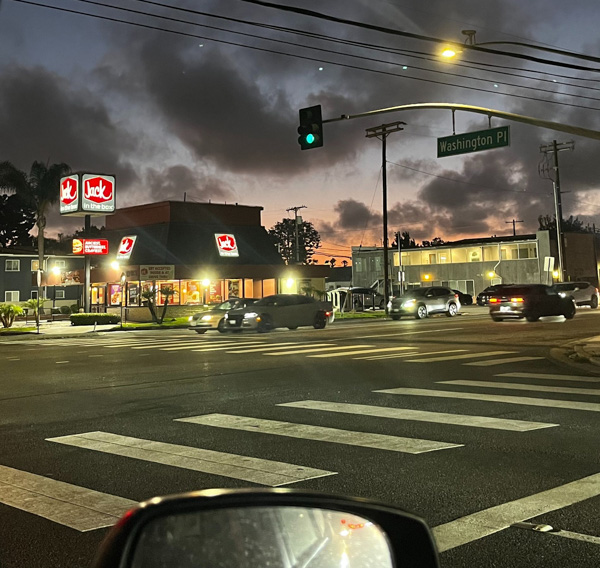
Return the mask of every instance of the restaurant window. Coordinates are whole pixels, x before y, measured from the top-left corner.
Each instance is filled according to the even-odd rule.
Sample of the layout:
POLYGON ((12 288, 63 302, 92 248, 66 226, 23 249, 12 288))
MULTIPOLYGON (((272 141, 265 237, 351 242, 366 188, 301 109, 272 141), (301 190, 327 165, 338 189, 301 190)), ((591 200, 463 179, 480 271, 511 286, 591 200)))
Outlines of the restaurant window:
POLYGON ((121 305, 121 284, 111 284, 108 286, 109 290, 110 306, 121 305))
POLYGON ((96 305, 105 303, 105 287, 101 286, 93 286, 91 290, 91 303, 96 305))
POLYGON ((244 285, 243 296, 247 298, 250 298, 255 297, 254 294, 254 283, 252 279, 245 279, 244 281, 244 285))
POLYGON ((276 293, 276 283, 275 279, 266 279, 264 280, 263 281, 263 297, 271 295, 276 293))
POLYGON ((157 305, 164 305, 166 296, 163 292, 164 288, 168 290, 173 291, 173 294, 169 296, 169 300, 168 303, 171 304, 179 305, 180 299, 180 286, 179 281, 160 281, 156 283, 158 295, 157 305))
POLYGON ((139 290, 139 285, 136 283, 126 283, 127 297, 127 305, 132 306, 139 305, 139 297, 140 299, 139 290))
POLYGON ((181 304, 194 305, 200 304, 203 300, 202 301, 201 288, 202 290, 200 281, 191 280, 193 281, 185 281, 181 283, 181 304))
POLYGON ((242 281, 238 279, 234 280, 226 280, 227 286, 227 295, 226 299, 233 297, 242 297, 242 281))

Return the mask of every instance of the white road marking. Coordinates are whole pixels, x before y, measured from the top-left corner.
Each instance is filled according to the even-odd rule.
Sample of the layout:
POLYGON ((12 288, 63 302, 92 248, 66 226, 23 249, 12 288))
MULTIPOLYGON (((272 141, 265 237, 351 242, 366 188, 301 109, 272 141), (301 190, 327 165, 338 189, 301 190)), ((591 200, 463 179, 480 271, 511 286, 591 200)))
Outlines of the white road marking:
MULTIPOLYGON (((346 349, 346 350, 351 348, 347 345, 339 346, 330 346, 333 344, 313 344, 313 346, 309 348, 305 348, 305 346, 298 346, 301 348, 294 351, 289 351, 274 353, 265 353, 265 355, 274 356, 283 356, 293 354, 302 354, 327 351, 329 352, 346 349), (323 345, 323 347, 315 347, 318 345, 323 345), (327 347, 326 345, 331 345, 327 347)), ((374 347, 371 345, 363 344, 359 344, 352 347, 356 349, 368 347, 374 347)), ((328 357, 333 355, 329 354, 324 355, 328 357)))
POLYGON ((7 360, 12 361, 19 361, 20 359, 21 358, 13 357, 8 357, 7 360))
POLYGON ((600 537, 578 533, 570 531, 560 530, 559 531, 546 533, 547 534, 581 541, 593 544, 600 545, 600 537))
POLYGON ((372 359, 393 358, 404 358, 409 357, 420 354, 426 355, 447 353, 451 353, 462 352, 467 351, 463 349, 456 349, 454 350, 448 350, 428 352, 426 353, 415 352, 399 354, 379 355, 372 356, 358 357, 354 358, 357 360, 368 360, 372 359))
POLYGON ((310 343, 288 342, 278 343, 274 345, 265 345, 261 347, 252 347, 246 348, 242 347, 233 349, 232 347, 226 352, 231 353, 255 353, 262 352, 267 350, 272 351, 276 351, 290 349, 302 349, 312 347, 331 346, 336 344, 330 343, 310 343))
POLYGON ((64 361, 57 361, 54 363, 59 364, 63 364, 71 362, 67 360, 62 360, 64 361))
POLYGON ((452 384, 462 386, 471 386, 489 388, 493 388, 530 391, 550 393, 573 394, 600 396, 600 389, 591 389, 571 387, 558 387, 542 385, 533 385, 514 383, 504 383, 489 381, 454 380, 437 382, 441 384, 452 384))
POLYGON ((49 441, 92 450, 200 472, 232 478, 267 486, 280 486, 310 479, 332 475, 336 473, 292 464, 227 453, 124 436, 103 432, 89 432, 80 434, 46 439, 49 441))
POLYGON ((544 357, 528 356, 524 356, 520 357, 514 357, 510 358, 498 359, 489 360, 464 363, 465 366, 491 366, 509 363, 514 363, 535 360, 544 359, 544 357))
POLYGON ((448 332, 449 331, 458 331, 464 328, 441 328, 439 329, 420 331, 402 332, 398 333, 382 334, 366 336, 361 336, 362 339, 375 338, 386 337, 399 336, 420 334, 448 332))
POLYGON ((0 466, 0 502, 4 504, 33 514, 82 532, 111 526, 128 510, 135 506, 137 502, 33 474, 4 466, 0 466))
POLYGON ((357 432, 332 428, 238 416, 219 414, 211 414, 175 420, 181 422, 185 422, 209 426, 283 436, 302 439, 319 441, 407 453, 416 454, 452 448, 460 447, 464 445, 427 440, 400 437, 371 433, 357 432))
POLYGON ((484 352, 472 353, 461 355, 445 356, 420 359, 411 359, 406 362, 425 363, 441 361, 448 361, 466 359, 472 358, 487 357, 498 355, 510 354, 517 353, 514 351, 492 351, 488 352, 484 352))
MULTIPOLYGON (((181 345, 173 347, 156 347, 161 351, 193 350, 199 347, 197 343, 189 343, 185 345, 181 345)), ((236 348, 237 343, 234 341, 229 340, 229 341, 216 342, 208 344, 212 347, 207 347, 207 349, 214 348, 214 349, 219 348, 223 349, 236 348)), ((265 343, 262 341, 252 341, 244 344, 244 346, 249 345, 261 345, 265 343)))
POLYGON ((465 392, 447 391, 441 391, 425 389, 405 388, 395 388, 391 389, 378 390, 373 392, 397 395, 418 396, 472 400, 534 406, 600 412, 600 404, 536 398, 510 396, 502 395, 490 395, 465 392))
POLYGON ((90 358, 93 358, 104 357, 104 355, 100 354, 92 354, 87 356, 90 358))
POLYGON ((396 353, 377 355, 358 357, 352 358, 355 360, 382 360, 403 358, 418 355, 420 351, 412 351, 408 353, 396 353))
MULTIPOLYGON (((390 352, 404 351, 414 349, 414 346, 405 346, 403 347, 396 347, 382 348, 353 350, 329 354, 309 355, 308 357, 314 358, 335 357, 339 357, 356 355, 361 354, 368 354, 390 352)), ((344 348, 349 349, 349 345, 344 348)), ((357 347, 362 347, 360 346, 354 346, 357 347)))
POLYGON ((583 382, 589 382, 596 383, 600 382, 600 377, 594 377, 575 375, 549 374, 544 374, 521 372, 511 372, 507 373, 496 374, 495 376, 500 377, 523 378, 532 378, 554 380, 561 380, 583 382))
POLYGON ((280 406, 313 410, 371 416, 384 418, 419 421, 425 422, 494 429, 523 432, 559 426, 559 424, 534 422, 478 416, 444 413, 395 408, 355 404, 306 400, 295 402, 277 404, 280 406))
POLYGON ((474 541, 506 529, 515 523, 536 517, 546 513, 560 509, 600 495, 600 474, 595 474, 588 477, 542 492, 483 510, 433 528, 433 532, 439 551, 443 552, 474 541))

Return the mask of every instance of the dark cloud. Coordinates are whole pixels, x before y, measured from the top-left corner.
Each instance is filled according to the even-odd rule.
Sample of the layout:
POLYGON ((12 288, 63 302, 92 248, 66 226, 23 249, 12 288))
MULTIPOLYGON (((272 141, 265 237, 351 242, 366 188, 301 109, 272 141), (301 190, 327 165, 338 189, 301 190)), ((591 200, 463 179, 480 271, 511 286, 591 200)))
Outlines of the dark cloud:
POLYGON ((233 189, 220 179, 208 177, 202 173, 196 172, 185 166, 179 165, 162 170, 150 169, 146 172, 146 185, 150 192, 150 201, 173 200, 182 200, 185 192, 187 200, 194 201, 207 201, 211 199, 218 199, 222 201, 230 201, 234 196, 233 189))
POLYGON ((372 226, 381 223, 382 219, 381 215, 368 208, 365 204, 352 199, 338 201, 334 208, 338 216, 337 225, 343 229, 358 229, 372 226))

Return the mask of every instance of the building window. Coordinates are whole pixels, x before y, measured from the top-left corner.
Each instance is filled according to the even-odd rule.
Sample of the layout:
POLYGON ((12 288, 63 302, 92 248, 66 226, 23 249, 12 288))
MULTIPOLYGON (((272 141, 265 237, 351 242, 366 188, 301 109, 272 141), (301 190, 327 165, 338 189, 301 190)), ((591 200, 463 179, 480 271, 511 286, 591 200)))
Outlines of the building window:
POLYGON ((65 268, 66 266, 66 261, 63 259, 57 259, 53 261, 53 266, 56 267, 61 268, 65 268))
POLYGON ((532 259, 537 258, 537 246, 535 242, 529 243, 522 243, 518 245, 518 253, 519 259, 532 259))
POLYGON ((354 262, 353 260, 353 266, 356 272, 359 273, 363 271, 363 267, 362 260, 357 258, 354 262))
POLYGON ((55 299, 65 299, 65 291, 63 290, 56 290, 55 293, 55 299))
POLYGON ((497 245, 490 246, 483 246, 483 261, 499 261, 499 249, 497 245))
POLYGON ((20 295, 19 291, 5 291, 5 302, 19 302, 20 300, 20 295))
POLYGON ((20 260, 16 259, 6 259, 5 262, 5 271, 8 272, 19 272, 20 270, 20 260))
POLYGON ((518 244, 512 244, 510 245, 502 245, 501 250, 501 260, 516 260, 519 258, 518 253, 518 244))
POLYGON ((31 299, 38 299, 39 295, 38 290, 31 290, 31 296, 30 294, 31 299))
POLYGON ((31 260, 31 271, 37 271, 39 267, 39 259, 34 259, 36 260, 31 260))
POLYGON ((468 250, 468 254, 467 261, 470 262, 481 262, 482 256, 482 251, 481 247, 474 247, 469 249, 468 250))

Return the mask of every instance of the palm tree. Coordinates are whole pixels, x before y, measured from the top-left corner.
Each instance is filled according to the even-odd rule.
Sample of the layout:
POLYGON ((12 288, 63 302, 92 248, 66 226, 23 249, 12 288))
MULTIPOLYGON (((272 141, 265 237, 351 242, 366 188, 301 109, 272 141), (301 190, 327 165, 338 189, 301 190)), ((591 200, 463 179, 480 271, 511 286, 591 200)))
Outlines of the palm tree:
POLYGON ((37 237, 38 247, 39 269, 43 271, 44 251, 44 233, 46 225, 46 214, 49 207, 59 201, 60 179, 71 172, 70 167, 64 163, 48 165, 37 161, 33 162, 29 175, 18 169, 9 161, 0 162, 0 191, 13 192, 21 196, 25 203, 35 210, 36 224, 38 231, 37 237))

